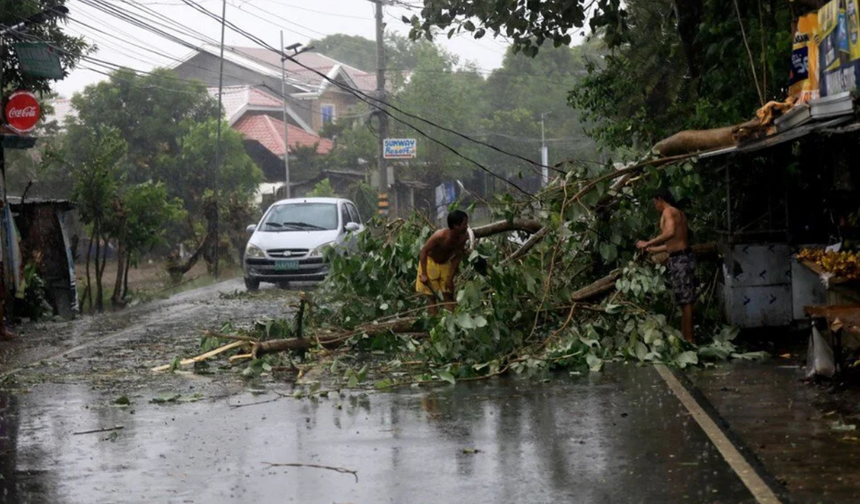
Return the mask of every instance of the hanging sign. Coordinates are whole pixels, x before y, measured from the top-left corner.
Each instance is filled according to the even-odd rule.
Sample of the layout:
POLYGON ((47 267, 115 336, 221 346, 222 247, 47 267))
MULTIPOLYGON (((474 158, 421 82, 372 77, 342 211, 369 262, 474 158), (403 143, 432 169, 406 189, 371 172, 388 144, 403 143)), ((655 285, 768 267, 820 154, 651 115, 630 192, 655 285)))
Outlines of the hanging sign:
POLYGON ((54 48, 43 42, 22 42, 14 44, 21 71, 26 74, 32 76, 53 79, 55 80, 64 78, 64 73, 57 53, 54 48))
POLYGON ((5 116, 7 125, 13 130, 18 133, 26 133, 33 130, 36 126, 40 118, 40 107, 35 95, 28 91, 16 91, 8 99, 5 109, 5 116))

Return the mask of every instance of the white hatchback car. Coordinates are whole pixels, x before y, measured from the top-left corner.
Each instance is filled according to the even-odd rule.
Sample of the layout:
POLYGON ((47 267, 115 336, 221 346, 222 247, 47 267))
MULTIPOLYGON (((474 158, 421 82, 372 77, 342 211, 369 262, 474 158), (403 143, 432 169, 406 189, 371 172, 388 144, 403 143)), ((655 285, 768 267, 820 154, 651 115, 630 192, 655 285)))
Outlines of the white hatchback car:
POLYGON ((257 290, 261 282, 275 283, 285 287, 291 281, 305 282, 320 282, 327 276, 329 268, 324 259, 324 250, 328 247, 346 248, 354 233, 362 232, 364 227, 356 207, 352 201, 338 198, 295 198, 277 201, 271 205, 257 225, 251 225, 246 229, 252 233, 245 250, 244 261, 244 279, 247 290, 257 290))

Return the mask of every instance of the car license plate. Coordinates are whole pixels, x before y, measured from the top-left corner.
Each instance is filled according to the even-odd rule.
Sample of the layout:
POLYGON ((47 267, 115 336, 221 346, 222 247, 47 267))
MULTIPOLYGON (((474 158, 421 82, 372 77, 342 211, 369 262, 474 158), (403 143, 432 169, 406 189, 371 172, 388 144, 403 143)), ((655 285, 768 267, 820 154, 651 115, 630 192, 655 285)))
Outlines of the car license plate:
POLYGON ((299 268, 299 261, 295 260, 275 260, 275 270, 281 271, 285 271, 296 270, 299 268))

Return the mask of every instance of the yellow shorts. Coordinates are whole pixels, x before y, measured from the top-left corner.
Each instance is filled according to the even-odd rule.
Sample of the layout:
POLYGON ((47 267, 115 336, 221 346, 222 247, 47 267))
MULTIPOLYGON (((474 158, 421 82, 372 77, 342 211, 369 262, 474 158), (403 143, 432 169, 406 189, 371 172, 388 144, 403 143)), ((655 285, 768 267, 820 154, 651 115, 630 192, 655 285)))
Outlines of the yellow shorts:
MULTIPOLYGON (((428 278, 428 282, 436 292, 454 294, 448 288, 448 284, 454 273, 453 269, 450 263, 438 264, 431 258, 427 256, 427 270, 426 274, 428 278)), ((421 282, 420 278, 421 274, 421 267, 419 263, 418 273, 416 279, 416 292, 430 296, 433 296, 433 293, 428 286, 421 282)))

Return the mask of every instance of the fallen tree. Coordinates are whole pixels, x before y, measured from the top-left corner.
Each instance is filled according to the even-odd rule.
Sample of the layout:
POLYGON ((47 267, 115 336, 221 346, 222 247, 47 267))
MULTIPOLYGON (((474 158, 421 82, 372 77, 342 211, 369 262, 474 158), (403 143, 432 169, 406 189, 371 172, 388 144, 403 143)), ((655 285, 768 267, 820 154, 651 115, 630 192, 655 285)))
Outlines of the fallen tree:
MULTIPOLYGON (((671 158, 649 159, 587 178, 576 167, 529 200, 510 202, 496 208, 497 216, 516 216, 473 228, 478 245, 464 260, 457 281, 457 310, 429 318, 424 311, 427 300, 414 290, 419 251, 433 230, 419 216, 373 227, 358 237, 356 254, 328 254, 331 272, 326 281, 297 305, 297 317, 266 322, 225 334, 209 334, 207 351, 215 341, 234 338, 239 344, 229 349, 232 363, 246 361, 254 373, 281 365, 317 366, 353 387, 367 378, 367 365, 387 385, 442 380, 475 379, 512 371, 531 373, 557 367, 598 370, 606 360, 627 359, 684 366, 697 363, 700 355, 726 357, 736 351, 730 340, 732 332, 709 320, 698 325, 716 335, 712 343, 696 348, 685 343, 671 321, 675 310, 662 268, 641 258, 634 241, 656 234, 657 214, 643 219, 656 186, 677 184, 706 208, 715 187, 707 172, 696 172, 688 154, 671 158), (525 242, 508 239, 510 232, 527 234, 525 242), (490 266, 478 272, 481 260, 490 266)), ((712 253, 713 244, 696 245, 696 253, 712 253)), ((712 268, 701 276, 713 280, 712 268)), ((704 268, 709 256, 701 255, 704 268)))

